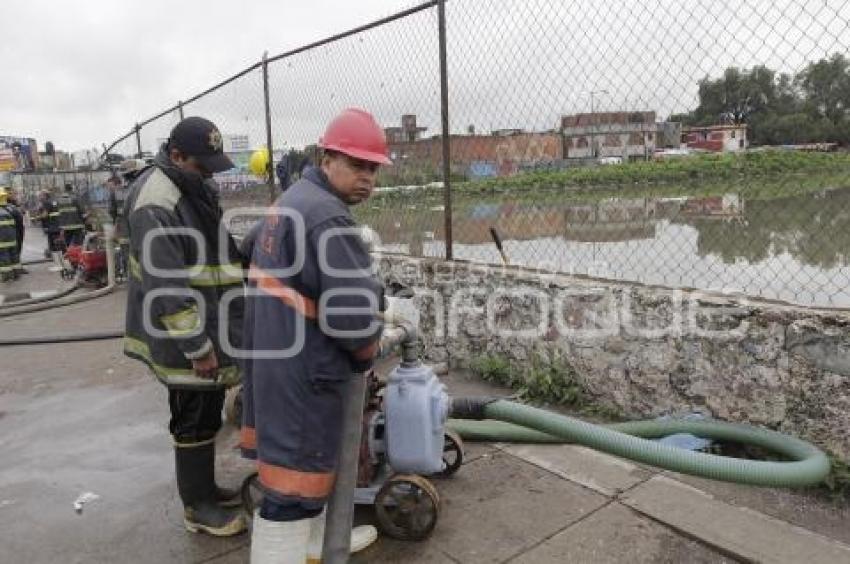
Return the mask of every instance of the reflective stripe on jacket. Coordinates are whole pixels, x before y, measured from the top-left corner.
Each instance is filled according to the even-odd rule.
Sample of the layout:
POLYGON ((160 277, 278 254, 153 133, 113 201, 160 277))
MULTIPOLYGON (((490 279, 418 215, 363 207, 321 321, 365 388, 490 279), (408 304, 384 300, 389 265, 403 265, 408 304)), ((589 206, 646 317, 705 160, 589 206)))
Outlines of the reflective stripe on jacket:
POLYGON ((65 194, 58 199, 59 224, 63 229, 67 231, 84 229, 84 212, 81 204, 76 196, 72 196, 65 194))
POLYGON ((10 272, 14 269, 15 263, 14 257, 16 253, 17 243, 17 237, 14 217, 3 207, 0 205, 0 273, 5 273, 10 272))
POLYGON ((153 166, 135 180, 128 197, 130 249, 125 343, 124 354, 146 363, 166 386, 190 388, 215 388, 239 383, 240 372, 230 352, 241 347, 244 295, 241 259, 232 244, 224 244, 224 257, 218 257, 219 241, 210 241, 210 234, 204 232, 199 210, 159 166, 153 166), (220 366, 217 381, 198 378, 192 371, 192 360, 206 356, 211 349, 215 351, 220 366))

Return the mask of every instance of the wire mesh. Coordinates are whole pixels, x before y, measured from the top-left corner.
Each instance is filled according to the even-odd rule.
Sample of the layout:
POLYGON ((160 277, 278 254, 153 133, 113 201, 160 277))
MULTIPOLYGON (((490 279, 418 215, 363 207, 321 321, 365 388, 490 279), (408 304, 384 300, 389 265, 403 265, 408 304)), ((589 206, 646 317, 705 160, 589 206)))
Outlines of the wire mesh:
POLYGON ((814 152, 838 147, 812 143, 849 142, 848 89, 831 117, 818 89, 850 84, 848 58, 850 7, 846 2, 753 1, 749 2, 559 2, 544 0, 447 2, 451 134, 451 167, 454 177, 454 257, 497 264, 501 259, 489 233, 492 226, 501 234, 509 262, 549 270, 667 286, 730 291, 812 305, 849 306, 847 258, 838 228, 848 211, 843 201, 850 196, 850 160, 847 153, 814 152))
POLYGON ((330 120, 346 107, 358 107, 370 111, 385 129, 390 145, 389 155, 395 164, 381 169, 378 179, 378 196, 355 208, 356 217, 377 231, 386 250, 421 256, 445 256, 445 240, 442 234, 442 209, 429 203, 406 202, 407 187, 439 181, 441 176, 439 50, 436 10, 431 8, 314 49, 283 58, 270 64, 270 98, 275 147, 287 154, 291 180, 297 177, 305 160, 316 163, 315 146, 330 120), (413 141, 412 145, 425 147, 420 159, 405 148, 410 144, 399 142, 404 136, 413 141))
MULTIPOLYGON (((398 19, 269 62, 270 115, 275 163, 283 163, 283 184, 296 180, 305 161, 316 162, 316 143, 328 121, 346 106, 365 107, 384 125, 394 166, 380 171, 378 192, 354 213, 378 231, 386 249, 418 256, 446 256, 443 181, 453 184, 453 257, 487 263, 501 262, 490 228, 502 236, 506 258, 512 264, 623 281, 727 291, 824 307, 850 307, 847 218, 850 201, 850 32, 850 3, 843 1, 762 0, 713 2, 504 0, 455 0, 446 3, 450 153, 448 178, 443 179, 438 14, 434 3, 398 19)), ((251 150, 266 143, 262 68, 255 69, 185 106, 185 115, 201 115, 215 121, 224 134, 246 138, 251 150)), ((248 151, 242 151, 232 185, 224 182, 225 201, 234 204, 266 202, 268 193, 250 189, 258 181, 243 173, 248 151)), ((143 149, 150 152, 177 119, 174 112, 141 129, 143 149)), ((127 155, 137 152, 133 134, 116 146, 115 152, 127 155)))
MULTIPOLYGON (((139 134, 139 141, 141 148, 141 158, 146 159, 153 158, 159 150, 161 146, 167 139, 171 130, 180 120, 180 114, 179 110, 174 110, 168 112, 161 117, 140 127, 139 134)), ((136 145, 135 135, 129 140, 132 145, 136 145)), ((138 151, 138 147, 134 147, 134 153, 138 151)))
POLYGON ((235 165, 234 169, 216 175, 223 206, 227 208, 252 206, 260 204, 265 205, 269 203, 269 193, 265 180, 250 173, 248 166, 251 153, 256 149, 266 145, 266 133, 262 70, 257 68, 202 97, 183 106, 184 117, 201 116, 216 124, 222 135, 223 147, 235 165))

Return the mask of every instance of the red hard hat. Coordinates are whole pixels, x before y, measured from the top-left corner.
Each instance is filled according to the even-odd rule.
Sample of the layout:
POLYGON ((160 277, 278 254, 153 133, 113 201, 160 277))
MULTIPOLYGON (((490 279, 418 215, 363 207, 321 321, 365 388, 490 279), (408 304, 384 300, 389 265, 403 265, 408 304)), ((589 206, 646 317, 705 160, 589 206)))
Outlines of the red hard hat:
POLYGON ((319 141, 319 146, 324 149, 340 152, 355 158, 389 166, 392 162, 387 156, 387 146, 384 132, 371 114, 363 110, 355 108, 350 108, 345 110, 330 122, 324 134, 319 141))

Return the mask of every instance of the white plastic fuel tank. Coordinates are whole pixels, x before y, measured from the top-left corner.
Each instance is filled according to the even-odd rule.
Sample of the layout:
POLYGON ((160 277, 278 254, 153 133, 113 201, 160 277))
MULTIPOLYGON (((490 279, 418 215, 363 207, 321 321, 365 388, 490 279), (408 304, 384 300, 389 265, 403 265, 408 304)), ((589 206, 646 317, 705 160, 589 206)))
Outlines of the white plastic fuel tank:
POLYGON ((449 402, 445 388, 428 365, 398 366, 390 373, 384 393, 384 409, 386 417, 386 446, 389 463, 396 472, 423 474, 432 474, 443 470, 444 425, 448 416, 449 402))

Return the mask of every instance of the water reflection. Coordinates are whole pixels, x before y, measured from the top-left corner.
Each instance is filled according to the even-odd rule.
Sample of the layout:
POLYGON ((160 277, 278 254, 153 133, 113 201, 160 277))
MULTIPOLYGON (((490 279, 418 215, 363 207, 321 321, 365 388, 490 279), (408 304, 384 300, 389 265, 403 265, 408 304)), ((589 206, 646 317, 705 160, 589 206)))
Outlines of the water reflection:
MULTIPOLYGON (((745 199, 734 193, 704 198, 665 198, 613 199, 598 202, 510 203, 486 202, 456 208, 453 227, 455 257, 497 263, 501 260, 490 237, 489 227, 496 226, 505 242, 506 251, 511 263, 566 272, 661 285, 744 292, 748 294, 809 305, 850 306, 848 254, 850 247, 850 189, 824 191, 811 195, 761 200, 745 199)), ((444 247, 443 211, 438 207, 425 207, 409 201, 391 208, 382 207, 362 214, 362 219, 378 231, 386 248, 419 256, 442 256, 444 247)))

